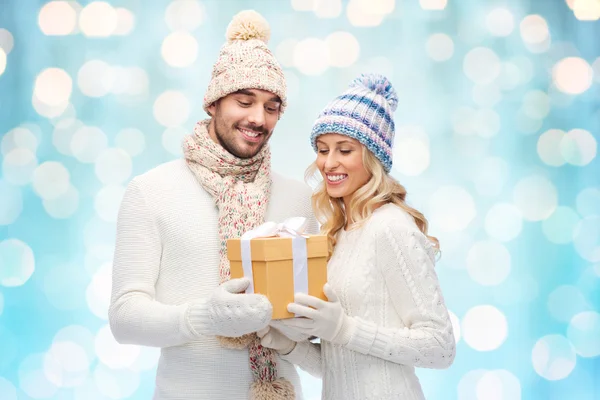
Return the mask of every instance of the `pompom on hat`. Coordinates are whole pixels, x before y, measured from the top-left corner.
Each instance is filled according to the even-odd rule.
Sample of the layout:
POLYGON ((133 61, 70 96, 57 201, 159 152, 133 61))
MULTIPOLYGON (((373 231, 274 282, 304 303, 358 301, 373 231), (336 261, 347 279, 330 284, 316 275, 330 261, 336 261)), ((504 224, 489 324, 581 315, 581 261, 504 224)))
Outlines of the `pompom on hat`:
POLYGON ((278 96, 282 101, 280 113, 284 111, 287 104, 285 76, 279 64, 267 46, 270 36, 270 26, 263 16, 253 10, 244 10, 235 15, 227 28, 226 35, 227 42, 222 46, 217 60, 213 67, 211 80, 204 98, 203 105, 204 110, 208 113, 208 107, 219 99, 239 90, 246 89, 259 89, 271 92, 278 96))
POLYGON ((329 133, 334 133, 348 136, 357 140, 376 156, 383 165, 386 172, 390 172, 392 165, 392 151, 395 132, 393 113, 397 109, 398 100, 397 93, 387 78, 378 74, 362 74, 353 80, 346 91, 329 103, 319 115, 313 126, 311 137, 312 148, 317 151, 316 141, 319 136, 329 133))

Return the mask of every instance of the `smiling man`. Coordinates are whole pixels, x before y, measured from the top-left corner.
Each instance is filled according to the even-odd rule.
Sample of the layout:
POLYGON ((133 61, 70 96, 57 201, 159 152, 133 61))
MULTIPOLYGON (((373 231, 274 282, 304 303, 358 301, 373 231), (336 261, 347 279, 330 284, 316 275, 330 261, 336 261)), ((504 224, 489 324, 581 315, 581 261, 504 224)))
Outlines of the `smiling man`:
POLYGON ((109 319, 114 337, 120 342, 161 348, 154 399, 302 399, 299 377, 294 367, 270 349, 262 348, 255 332, 266 327, 271 319, 272 307, 263 295, 244 293, 250 282, 246 279, 230 280, 229 264, 226 255, 226 239, 238 237, 266 220, 280 221, 295 215, 309 218, 309 231, 316 232, 317 226, 310 207, 310 189, 302 183, 287 179, 271 171, 269 140, 286 106, 286 87, 283 72, 267 46, 270 31, 267 22, 256 12, 244 11, 234 17, 227 31, 227 41, 220 51, 204 101, 204 109, 211 117, 197 123, 183 143, 184 158, 161 165, 133 179, 126 191, 119 214, 113 272, 113 283, 109 319))

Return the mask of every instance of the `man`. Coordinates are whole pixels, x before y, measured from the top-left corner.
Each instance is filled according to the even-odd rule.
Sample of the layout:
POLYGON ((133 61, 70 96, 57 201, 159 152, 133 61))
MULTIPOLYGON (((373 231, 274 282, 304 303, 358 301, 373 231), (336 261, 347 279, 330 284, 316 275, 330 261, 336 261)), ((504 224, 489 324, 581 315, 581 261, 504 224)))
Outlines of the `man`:
POLYGON ((229 280, 229 263, 226 257, 226 238, 237 237, 265 221, 280 221, 293 216, 309 217, 309 232, 318 230, 310 206, 310 189, 302 183, 289 180, 271 172, 268 141, 286 105, 286 86, 281 68, 267 47, 269 27, 266 21, 254 11, 244 11, 234 17, 227 30, 228 42, 221 48, 204 101, 204 108, 212 118, 197 123, 193 133, 185 138, 183 146, 185 159, 166 163, 132 180, 127 189, 119 214, 113 274, 113 289, 109 315, 112 332, 119 343, 162 347, 156 378, 155 399, 290 399, 303 397, 295 367, 269 349, 263 348, 254 332, 264 329, 270 323, 272 308, 266 297, 256 294, 243 294, 250 282, 246 279, 229 280))

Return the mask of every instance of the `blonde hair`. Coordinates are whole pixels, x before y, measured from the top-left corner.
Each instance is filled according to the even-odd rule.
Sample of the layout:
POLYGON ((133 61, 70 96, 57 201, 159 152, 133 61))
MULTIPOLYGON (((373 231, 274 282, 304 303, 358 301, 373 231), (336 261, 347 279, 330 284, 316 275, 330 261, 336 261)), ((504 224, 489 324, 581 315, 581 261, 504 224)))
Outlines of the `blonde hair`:
MULTIPOLYGON (((380 161, 369 151, 361 145, 363 165, 371 177, 368 182, 355 191, 349 205, 349 215, 345 209, 342 198, 333 198, 328 195, 324 181, 320 181, 312 197, 312 205, 317 219, 321 224, 321 234, 327 235, 329 248, 331 254, 336 244, 336 234, 351 221, 353 229, 359 226, 372 215, 375 209, 384 204, 393 203, 411 215, 420 231, 431 241, 434 248, 439 254, 439 242, 437 238, 428 235, 428 222, 422 213, 408 205, 405 201, 407 192, 403 185, 386 173, 380 161)), ((316 161, 307 168, 305 176, 307 180, 315 177, 318 170, 316 161)))

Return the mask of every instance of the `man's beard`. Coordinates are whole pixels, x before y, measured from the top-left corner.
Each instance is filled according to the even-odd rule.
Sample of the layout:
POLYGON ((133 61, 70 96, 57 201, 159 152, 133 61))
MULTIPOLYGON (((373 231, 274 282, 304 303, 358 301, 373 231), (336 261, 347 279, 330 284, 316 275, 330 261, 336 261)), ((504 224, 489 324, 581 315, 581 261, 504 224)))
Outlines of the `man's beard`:
POLYGON ((268 139, 268 133, 264 128, 254 127, 243 127, 243 128, 255 131, 265 136, 265 138, 253 154, 250 155, 246 154, 240 154, 235 148, 233 144, 236 139, 235 137, 239 124, 234 124, 231 128, 231 135, 228 137, 232 140, 226 140, 224 135, 222 135, 219 129, 219 123, 217 122, 219 119, 217 115, 215 115, 215 120, 214 127, 215 135, 219 144, 228 152, 238 158, 243 159, 248 159, 253 157, 260 152, 267 143, 268 139))

